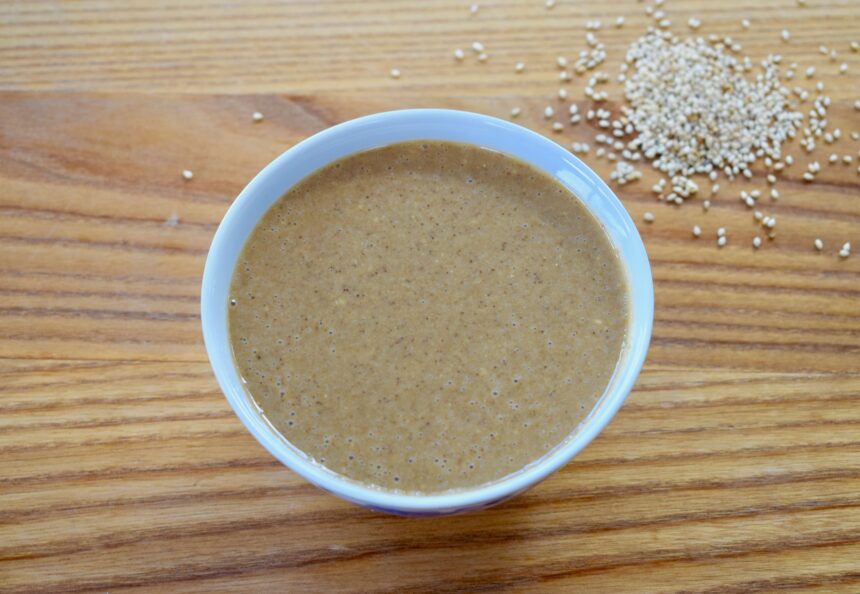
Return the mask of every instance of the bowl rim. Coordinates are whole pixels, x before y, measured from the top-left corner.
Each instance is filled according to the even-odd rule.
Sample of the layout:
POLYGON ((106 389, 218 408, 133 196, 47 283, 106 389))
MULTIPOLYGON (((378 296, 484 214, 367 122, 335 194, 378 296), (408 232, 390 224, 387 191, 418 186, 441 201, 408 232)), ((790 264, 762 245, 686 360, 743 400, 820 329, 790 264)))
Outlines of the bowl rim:
MULTIPOLYGON (((377 113, 350 120, 321 131, 296 144, 277 157, 258 173, 239 194, 224 216, 212 240, 205 264, 201 290, 201 319, 205 348, 218 383, 231 407, 250 433, 276 458, 308 481, 344 499, 375 509, 407 514, 440 513, 484 507, 505 499, 539 482, 571 460, 608 424, 629 394, 644 363, 653 327, 653 282, 648 257, 635 225, 619 200, 598 175, 565 148, 545 137, 519 125, 486 115, 452 109, 407 109, 377 113), (630 317, 625 347, 614 375, 601 398, 587 417, 563 442, 534 463, 502 479, 476 487, 430 494, 418 494, 385 490, 362 484, 323 468, 287 442, 268 422, 244 386, 232 358, 232 349, 226 329, 229 285, 236 259, 250 232, 238 235, 235 230, 245 206, 260 199, 286 168, 301 168, 301 160, 311 152, 325 151, 325 147, 372 130, 388 129, 401 131, 422 127, 434 130, 455 129, 469 125, 488 138, 503 138, 509 144, 529 147, 551 156, 561 167, 556 171, 516 154, 511 155, 539 168, 573 191, 572 183, 585 183, 600 207, 610 213, 617 238, 607 227, 607 214, 583 199, 586 207, 602 224, 622 259, 630 293, 630 317), (224 259, 233 260, 226 267, 224 259)), ((375 144, 345 153, 350 154, 373 147, 409 140, 460 140, 448 138, 449 133, 439 132, 440 136, 432 133, 375 144)), ((476 145, 507 153, 492 143, 471 142, 476 145)), ((306 165, 302 179, 320 167, 306 165)), ((267 198, 263 214, 279 196, 273 200, 267 198)), ((343 156, 338 153, 325 162, 331 162, 343 156)), ((280 195, 293 186, 294 182, 286 185, 280 195)))

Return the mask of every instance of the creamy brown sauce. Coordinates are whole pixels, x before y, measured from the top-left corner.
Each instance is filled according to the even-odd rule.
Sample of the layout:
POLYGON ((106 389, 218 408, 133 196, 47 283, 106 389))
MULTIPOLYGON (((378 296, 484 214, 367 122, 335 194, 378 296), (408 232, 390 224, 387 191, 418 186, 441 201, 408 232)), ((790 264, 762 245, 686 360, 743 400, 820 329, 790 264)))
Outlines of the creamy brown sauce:
POLYGON ((358 153, 318 170, 286 193, 265 215, 245 245, 232 279, 229 320, 235 360, 249 390, 270 421, 288 441, 332 471, 363 483, 404 491, 435 492, 478 485, 515 473, 563 441, 588 413, 606 388, 620 355, 628 319, 628 293, 621 263, 600 225, 571 193, 546 174, 508 156, 471 146, 440 142, 413 142, 358 153))

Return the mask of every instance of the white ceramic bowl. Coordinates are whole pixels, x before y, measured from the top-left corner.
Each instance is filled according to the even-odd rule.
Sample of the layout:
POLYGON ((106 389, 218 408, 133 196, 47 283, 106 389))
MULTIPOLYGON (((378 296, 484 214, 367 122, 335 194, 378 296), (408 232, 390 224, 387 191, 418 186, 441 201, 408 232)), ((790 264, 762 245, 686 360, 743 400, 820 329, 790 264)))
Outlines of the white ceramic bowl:
POLYGON ((405 515, 448 514, 484 508, 507 499, 533 485, 568 462, 599 433, 619 409, 634 384, 643 363, 651 335, 653 316, 653 288, 649 261, 636 227, 615 195, 596 174, 572 154, 551 140, 520 126, 488 116, 454 110, 418 109, 381 113, 352 120, 318 133, 291 148, 270 163, 247 185, 229 209, 216 232, 206 262, 202 285, 201 312, 205 344, 214 373, 229 403, 251 434, 274 456, 310 482, 342 498, 372 509, 405 515), (563 443, 534 463, 506 479, 472 489, 426 495, 405 494, 371 488, 349 480, 323 468, 291 445, 270 425, 244 387, 233 361, 227 322, 228 293, 233 269, 245 242, 261 217, 289 188, 325 164, 356 152, 397 142, 423 139, 452 141, 477 145, 509 154, 548 172, 580 198, 603 226, 622 259, 631 292, 631 309, 626 345, 610 384, 594 409, 563 443))

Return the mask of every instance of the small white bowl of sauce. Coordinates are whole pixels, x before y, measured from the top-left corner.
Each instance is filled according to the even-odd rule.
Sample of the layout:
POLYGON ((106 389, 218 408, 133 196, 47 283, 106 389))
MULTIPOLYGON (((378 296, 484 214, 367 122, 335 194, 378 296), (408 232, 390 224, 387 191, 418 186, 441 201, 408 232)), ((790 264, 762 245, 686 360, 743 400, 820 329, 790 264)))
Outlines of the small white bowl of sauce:
POLYGON ((359 118, 327 129, 294 146, 268 165, 247 185, 225 215, 212 242, 203 277, 201 312, 205 345, 219 385, 236 414, 254 437, 277 459, 315 485, 346 500, 376 510, 405 515, 441 515, 475 510, 495 505, 532 486, 568 462, 600 432, 616 413, 632 388, 645 359, 653 323, 653 288, 650 267, 642 241, 626 210, 605 183, 579 159, 554 142, 523 127, 488 116, 454 110, 418 109, 382 113, 359 118), (334 472, 290 443, 273 424, 253 398, 234 358, 229 316, 232 277, 248 240, 261 220, 286 192, 315 172, 339 160, 372 149, 412 141, 437 141, 476 146, 510 156, 548 175, 571 193, 598 222, 621 263, 628 293, 624 341, 610 380, 590 412, 563 440, 534 461, 500 479, 473 486, 426 493, 378 487, 334 472))

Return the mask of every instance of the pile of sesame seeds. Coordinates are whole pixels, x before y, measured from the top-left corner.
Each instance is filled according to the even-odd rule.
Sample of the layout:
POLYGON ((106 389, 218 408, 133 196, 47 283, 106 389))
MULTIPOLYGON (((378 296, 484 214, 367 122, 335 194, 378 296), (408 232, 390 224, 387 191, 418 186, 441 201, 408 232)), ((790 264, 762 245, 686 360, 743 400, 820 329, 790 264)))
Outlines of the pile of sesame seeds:
MULTIPOLYGON (((719 178, 767 184, 766 188, 740 192, 740 200, 751 212, 763 235, 752 238, 753 250, 763 247, 762 236, 775 240, 777 219, 772 211, 781 197, 777 184, 783 172, 794 164, 794 157, 786 152, 786 144, 796 137, 807 154, 819 145, 837 143, 842 132, 828 124, 827 112, 832 101, 824 92, 824 82, 816 81, 813 89, 789 83, 799 71, 811 85, 818 73, 815 66, 800 67, 794 62, 784 64, 781 54, 772 53, 756 64, 744 54, 741 42, 727 35, 697 33, 704 22, 692 16, 685 24, 695 35, 686 39, 671 32, 672 22, 665 8, 666 0, 655 0, 644 7, 653 24, 628 48, 616 78, 624 86, 624 98, 611 96, 605 85, 612 77, 600 69, 607 59, 606 48, 598 37, 603 25, 597 18, 585 22, 585 47, 573 61, 561 55, 555 58, 560 86, 556 99, 569 103, 569 124, 553 101, 544 108, 543 117, 555 135, 583 121, 596 128, 593 138, 570 143, 572 153, 610 161, 614 165, 609 177, 615 184, 624 185, 641 180, 640 163, 649 163, 662 176, 652 188, 659 201, 676 206, 700 197, 701 177, 711 182, 700 204, 708 212, 720 189, 719 178), (568 85, 579 77, 584 81, 584 102, 577 103, 568 85), (812 107, 804 114, 801 106, 809 101, 812 107)), ((798 176, 805 182, 814 182, 822 167, 815 160, 798 176)), ((854 166, 854 155, 833 153, 825 163, 854 166)), ((833 63, 838 61, 838 50, 821 46, 818 51, 833 63)), ((716 238, 717 247, 727 246, 729 233, 723 228, 716 238)), ((749 18, 739 18, 740 30, 748 31, 755 26, 749 18)), ((780 36, 784 44, 793 43, 789 30, 783 30, 780 36)), ((523 107, 514 106, 509 113, 513 119, 524 113, 523 107)), ((626 19, 622 16, 615 18, 614 27, 625 27, 626 19)), ((522 74, 526 63, 517 61, 513 72, 522 74)), ((850 52, 860 52, 860 41, 849 43, 850 52)), ((848 71, 847 61, 837 65, 840 76, 848 71)), ((701 226, 693 226, 693 238, 702 237, 701 226)), ((648 211, 642 220, 653 224, 655 215, 648 211)), ((817 252, 824 249, 819 237, 812 245, 817 252)), ((850 256, 850 246, 837 252, 843 258, 850 256)), ((860 132, 853 131, 850 138, 860 141, 860 132)), ((860 99, 853 106, 860 112, 860 99)))
POLYGON ((762 73, 751 82, 741 74, 752 69, 748 59, 741 62, 724 52, 722 43, 709 44, 702 38, 678 39, 668 31, 652 30, 629 47, 626 61, 632 72, 625 77, 625 96, 630 105, 622 110, 638 135, 628 144, 630 149, 639 151, 660 171, 672 176, 679 175, 707 174, 720 169, 730 180, 739 175, 751 176, 750 167, 758 157, 780 158, 780 146, 788 139, 794 137, 802 119, 802 113, 787 110, 787 90, 780 84, 776 67, 779 58, 770 56, 762 62, 762 73))

